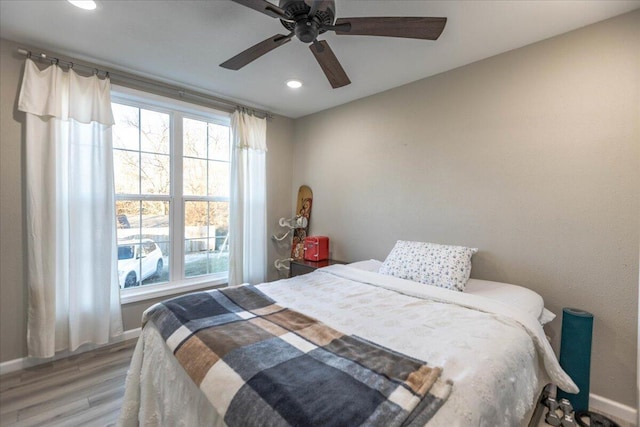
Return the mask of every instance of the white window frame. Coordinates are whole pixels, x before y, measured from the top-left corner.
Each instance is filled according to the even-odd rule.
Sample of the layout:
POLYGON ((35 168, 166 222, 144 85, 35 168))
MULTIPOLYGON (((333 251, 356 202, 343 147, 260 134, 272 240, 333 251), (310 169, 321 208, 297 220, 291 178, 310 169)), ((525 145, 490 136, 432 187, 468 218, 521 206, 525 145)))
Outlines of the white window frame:
MULTIPOLYGON (((182 167, 183 155, 182 139, 183 135, 183 118, 195 119, 230 127, 230 117, 229 113, 153 94, 129 88, 112 85, 112 102, 169 114, 171 131, 170 158, 171 182, 169 198, 170 204, 170 239, 171 250, 169 258, 169 282, 120 289, 121 304, 125 304, 208 288, 219 287, 228 284, 228 272, 184 278, 185 241, 184 212, 185 201, 222 201, 218 198, 207 196, 184 196, 182 167), (175 208, 180 205, 180 209, 175 208)), ((137 200, 165 201, 167 196, 145 195, 136 195, 137 200)))

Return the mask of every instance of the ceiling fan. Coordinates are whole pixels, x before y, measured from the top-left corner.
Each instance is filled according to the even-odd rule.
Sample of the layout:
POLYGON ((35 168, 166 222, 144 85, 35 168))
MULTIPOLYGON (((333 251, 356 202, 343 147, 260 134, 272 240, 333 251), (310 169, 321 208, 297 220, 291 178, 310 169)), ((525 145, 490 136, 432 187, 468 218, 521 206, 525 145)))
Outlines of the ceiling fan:
POLYGON ((317 36, 327 31, 333 31, 338 35, 359 35, 397 37, 432 40, 437 40, 444 28, 447 18, 435 17, 376 17, 342 18, 335 20, 335 0, 279 0, 279 7, 266 0, 231 0, 235 2, 280 20, 283 26, 290 31, 288 35, 277 34, 249 48, 219 65, 230 70, 238 70, 272 50, 287 43, 294 37, 305 43, 310 43, 309 47, 333 88, 342 87, 352 83, 326 41, 318 41, 317 36))

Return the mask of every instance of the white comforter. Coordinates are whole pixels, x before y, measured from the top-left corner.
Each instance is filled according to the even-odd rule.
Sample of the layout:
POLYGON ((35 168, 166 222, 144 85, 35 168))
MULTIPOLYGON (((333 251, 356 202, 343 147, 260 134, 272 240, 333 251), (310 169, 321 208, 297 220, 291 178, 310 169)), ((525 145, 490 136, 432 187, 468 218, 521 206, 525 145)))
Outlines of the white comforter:
MULTIPOLYGON (((566 390, 576 390, 572 381, 561 369, 536 318, 526 313, 516 311, 505 305, 484 298, 446 290, 344 266, 331 266, 297 278, 258 285, 259 289, 279 304, 310 315, 345 333, 356 335, 443 368, 443 377, 454 381, 453 391, 449 399, 430 422, 428 427, 520 426, 531 409, 540 387, 551 380, 566 390)), ((170 355, 154 329, 145 327, 132 361, 121 419, 122 425, 135 425, 138 420, 145 425, 213 425, 222 423, 203 396, 170 355)))

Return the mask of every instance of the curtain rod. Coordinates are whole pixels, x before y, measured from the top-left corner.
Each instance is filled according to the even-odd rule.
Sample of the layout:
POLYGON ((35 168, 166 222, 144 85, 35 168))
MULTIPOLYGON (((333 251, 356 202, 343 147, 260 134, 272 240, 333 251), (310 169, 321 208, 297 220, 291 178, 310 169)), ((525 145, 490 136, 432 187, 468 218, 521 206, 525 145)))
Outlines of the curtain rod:
POLYGON ((34 60, 47 61, 51 63, 68 67, 70 69, 79 67, 98 75, 102 74, 106 77, 110 78, 112 82, 135 88, 159 91, 169 96, 180 99, 191 99, 203 105, 218 108, 230 112, 236 109, 240 109, 271 120, 274 116, 269 112, 233 102, 225 99, 193 91, 137 76, 116 71, 99 68, 69 59, 70 60, 64 60, 43 52, 36 54, 30 50, 23 48, 18 48, 17 52, 34 60))

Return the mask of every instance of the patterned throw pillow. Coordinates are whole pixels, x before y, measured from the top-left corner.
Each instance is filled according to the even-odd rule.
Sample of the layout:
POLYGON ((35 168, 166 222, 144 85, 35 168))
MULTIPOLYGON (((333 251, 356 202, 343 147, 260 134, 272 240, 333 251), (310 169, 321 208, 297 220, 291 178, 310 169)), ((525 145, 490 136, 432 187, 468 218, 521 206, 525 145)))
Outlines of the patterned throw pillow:
POLYGON ((471 271, 471 258, 479 249, 465 247, 421 242, 405 241, 398 241, 380 268, 379 273, 452 290, 463 291, 471 271))

